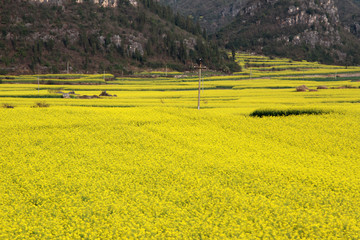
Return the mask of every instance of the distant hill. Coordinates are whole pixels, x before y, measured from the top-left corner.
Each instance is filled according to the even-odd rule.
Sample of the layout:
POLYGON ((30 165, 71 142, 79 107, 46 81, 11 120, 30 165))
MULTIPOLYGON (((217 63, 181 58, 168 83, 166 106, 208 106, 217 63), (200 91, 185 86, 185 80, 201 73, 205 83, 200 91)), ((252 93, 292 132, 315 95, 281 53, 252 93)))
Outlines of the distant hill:
POLYGON ((327 64, 360 65, 360 54, 358 50, 360 47, 360 41, 353 35, 342 25, 338 11, 334 2, 326 0, 310 1, 289 0, 267 1, 259 0, 253 1, 240 11, 236 18, 233 22, 222 29, 216 34, 217 38, 230 49, 252 51, 268 55, 282 56, 297 59, 304 59, 312 61, 319 61, 327 64))
POLYGON ((298 59, 304 59, 326 63, 349 65, 360 65, 360 56, 358 52, 360 40, 355 37, 360 37, 360 0, 232 0, 224 1, 210 0, 205 3, 199 0, 175 0, 171 1, 159 0, 167 3, 176 10, 186 15, 190 15, 196 19, 216 38, 230 49, 248 51, 271 55, 282 56, 298 59))
POLYGON ((190 16, 200 22, 201 26, 207 29, 208 33, 213 33, 223 27, 232 22, 242 8, 249 2, 252 0, 226 0, 228 1, 210 0, 205 1, 201 0, 158 0, 162 3, 170 6, 176 11, 180 12, 186 16, 190 16))
POLYGON ((118 0, 115 7, 109 8, 87 1, 80 4, 73 0, 52 0, 51 4, 19 0, 3 0, 0 9, 0 74, 11 73, 52 73, 65 72, 69 65, 70 72, 100 72, 107 71, 126 74, 144 68, 171 68, 177 70, 186 70, 191 68, 199 57, 203 58, 208 67, 225 71, 238 70, 236 64, 227 58, 227 54, 219 48, 216 43, 207 42, 203 37, 204 32, 193 20, 174 13, 171 9, 151 0, 132 1, 118 0))
MULTIPOLYGON (((190 15, 195 19, 199 20, 201 26, 206 28, 209 33, 213 33, 222 28, 234 20, 237 15, 246 5, 256 3, 258 0, 228 0, 224 1, 214 0, 209 0, 205 2, 201 0, 158 0, 158 1, 171 7, 176 11, 180 12, 186 16, 190 15)), ((345 27, 354 28, 355 24, 360 24, 360 0, 329 0, 333 2, 338 9, 341 22, 345 27)), ((317 1, 311 0, 306 2, 316 4, 317 1)), ((279 2, 278 0, 266 1, 271 3, 279 2)), ((286 0, 282 2, 286 5, 286 0)))

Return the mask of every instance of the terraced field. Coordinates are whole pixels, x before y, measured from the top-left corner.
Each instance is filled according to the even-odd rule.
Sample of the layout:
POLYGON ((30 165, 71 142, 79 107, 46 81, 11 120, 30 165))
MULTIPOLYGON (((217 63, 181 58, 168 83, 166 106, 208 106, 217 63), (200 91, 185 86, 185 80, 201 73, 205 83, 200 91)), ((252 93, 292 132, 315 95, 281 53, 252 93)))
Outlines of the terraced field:
POLYGON ((356 239, 360 236, 360 161, 360 129, 358 125, 360 118, 360 68, 331 66, 242 54, 237 54, 237 60, 243 68, 242 72, 227 76, 205 71, 202 86, 201 111, 197 110, 197 95, 198 79, 196 73, 142 73, 135 76, 117 77, 109 75, 38 76, 45 82, 52 78, 51 84, 37 84, 37 76, 1 76, 0 93, 0 134, 2 141, 0 148, 0 239, 106 239, 110 238, 195 239, 356 239), (113 96, 85 99, 80 97, 98 95, 105 91, 113 96), (303 84, 313 91, 298 92, 295 88, 303 84), (63 98, 63 93, 74 92, 70 98, 63 98), (252 114, 256 110, 264 116, 252 114))

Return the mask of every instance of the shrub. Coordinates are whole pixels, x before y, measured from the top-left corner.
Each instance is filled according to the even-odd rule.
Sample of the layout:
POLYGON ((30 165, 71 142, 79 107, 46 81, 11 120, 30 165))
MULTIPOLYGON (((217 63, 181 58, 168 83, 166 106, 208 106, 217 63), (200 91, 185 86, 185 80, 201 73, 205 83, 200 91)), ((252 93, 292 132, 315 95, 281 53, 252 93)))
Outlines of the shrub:
POLYGON ((296 90, 298 92, 304 92, 308 90, 310 90, 304 85, 297 87, 296 90))
POLYGON ((45 102, 36 102, 34 106, 32 107, 35 108, 43 108, 48 107, 51 105, 45 102))
POLYGON ((317 109, 285 109, 281 110, 271 109, 260 109, 255 111, 249 115, 252 117, 259 117, 278 116, 282 116, 301 115, 313 115, 328 114, 332 111, 327 110, 317 109))
POLYGON ((2 106, 4 108, 10 108, 11 109, 15 107, 14 105, 7 103, 3 103, 2 106))
POLYGON ((317 89, 328 89, 328 87, 326 86, 318 86, 317 89))

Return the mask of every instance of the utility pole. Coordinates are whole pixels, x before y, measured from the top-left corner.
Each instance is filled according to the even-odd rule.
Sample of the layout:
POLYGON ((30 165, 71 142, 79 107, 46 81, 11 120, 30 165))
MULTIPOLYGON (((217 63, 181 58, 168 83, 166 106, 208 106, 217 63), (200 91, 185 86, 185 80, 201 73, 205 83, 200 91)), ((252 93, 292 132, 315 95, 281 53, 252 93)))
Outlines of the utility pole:
POLYGON ((37 67, 37 63, 35 66, 35 73, 37 73, 37 77, 38 89, 38 95, 39 93, 39 71, 37 67))
POLYGON ((305 79, 305 73, 303 68, 303 82, 305 79))
POLYGON ((199 76, 198 91, 198 110, 200 110, 200 106, 201 90, 201 79, 202 69, 206 69, 207 68, 202 66, 202 61, 204 61, 200 58, 198 61, 199 65, 200 66, 196 68, 199 69, 199 76))

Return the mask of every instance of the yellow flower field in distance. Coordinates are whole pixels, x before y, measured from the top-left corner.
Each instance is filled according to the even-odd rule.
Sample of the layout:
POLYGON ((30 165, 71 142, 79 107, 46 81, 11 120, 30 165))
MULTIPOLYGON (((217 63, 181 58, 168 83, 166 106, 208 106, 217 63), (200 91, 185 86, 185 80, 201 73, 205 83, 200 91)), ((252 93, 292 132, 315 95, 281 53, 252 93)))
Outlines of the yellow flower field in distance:
MULTIPOLYGON (((112 77, 98 85, 85 83, 81 85, 64 83, 55 85, 3 82, 0 86, 0 222, 0 239, 358 239, 360 235, 360 127, 360 83, 358 78, 359 68, 331 67, 315 63, 289 61, 288 59, 275 59, 238 53, 237 59, 243 67, 243 73, 260 74, 256 77, 247 75, 205 76, 201 88, 201 110, 197 110, 198 79, 195 74, 181 73, 182 77, 166 77, 156 71, 152 72, 163 76, 158 78, 134 77, 112 77), (250 117, 251 112, 259 109, 264 111, 291 110, 318 110, 320 114, 260 117, 250 117), (245 68, 245 63, 260 62, 259 67, 290 64, 290 69, 273 71, 245 68), (78 97, 98 95, 103 91, 116 96, 84 99, 78 97), (296 86, 305 85, 314 91, 296 92, 296 86), (74 92, 78 94, 68 99, 62 98, 62 93, 74 92), (327 69, 339 69, 339 75, 325 74, 327 69), (309 74, 297 75, 306 64, 309 74), (320 85, 328 88, 315 91, 320 85)), ((101 75, 76 75, 72 76, 52 75, 42 79, 101 79, 101 75)))

